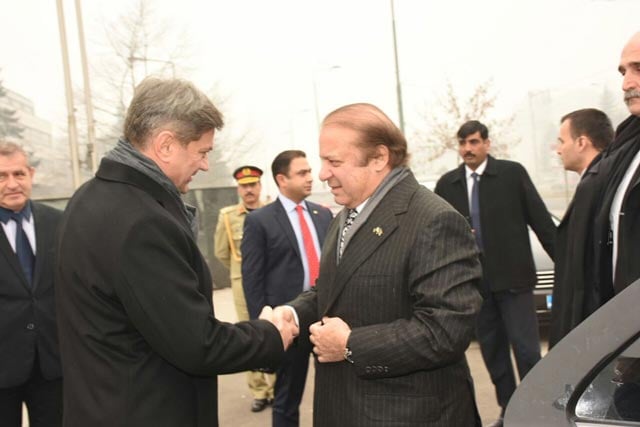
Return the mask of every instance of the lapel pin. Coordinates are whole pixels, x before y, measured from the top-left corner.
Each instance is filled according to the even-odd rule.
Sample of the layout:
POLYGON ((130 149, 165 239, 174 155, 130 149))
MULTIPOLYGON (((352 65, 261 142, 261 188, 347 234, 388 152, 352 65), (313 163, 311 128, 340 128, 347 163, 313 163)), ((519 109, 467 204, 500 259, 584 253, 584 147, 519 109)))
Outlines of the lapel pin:
POLYGON ((314 209, 313 212, 314 215, 317 215, 318 213, 318 211, 314 209))
POLYGON ((378 227, 376 227, 372 230, 374 234, 376 234, 379 238, 383 233, 383 232, 382 228, 378 227))

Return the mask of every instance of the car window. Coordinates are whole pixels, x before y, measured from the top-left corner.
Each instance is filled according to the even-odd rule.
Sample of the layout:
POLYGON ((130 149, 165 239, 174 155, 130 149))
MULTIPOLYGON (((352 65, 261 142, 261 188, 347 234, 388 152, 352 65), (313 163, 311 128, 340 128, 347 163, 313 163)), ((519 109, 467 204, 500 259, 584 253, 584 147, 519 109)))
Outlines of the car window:
POLYGON ((609 363, 605 365, 587 387, 576 404, 575 414, 580 418, 587 420, 618 421, 639 422, 631 425, 640 425, 640 339, 637 338, 609 363))

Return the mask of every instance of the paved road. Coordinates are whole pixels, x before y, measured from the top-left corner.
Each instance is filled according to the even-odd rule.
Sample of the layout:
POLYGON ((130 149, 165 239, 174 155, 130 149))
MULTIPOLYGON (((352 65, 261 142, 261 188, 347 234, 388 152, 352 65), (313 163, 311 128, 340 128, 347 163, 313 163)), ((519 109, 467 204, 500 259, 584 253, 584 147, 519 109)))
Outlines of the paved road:
MULTIPOLYGON (((267 409, 259 413, 250 412, 251 397, 248 392, 244 373, 219 376, 219 419, 221 427, 267 427, 271 425, 271 411, 267 409)), ((474 380, 477 401, 483 423, 487 423, 495 419, 499 413, 499 408, 496 404, 494 390, 487 372, 483 364, 477 343, 473 342, 467 351, 467 357, 474 380)), ((230 287, 214 291, 214 305, 217 318, 224 321, 235 322, 236 318, 230 287)), ((311 362, 303 401, 301 407, 301 420, 300 427, 312 427, 312 405, 314 368, 311 362)), ((27 417, 25 413, 23 427, 28 427, 27 417)), ((546 349, 546 342, 542 345, 546 349)))

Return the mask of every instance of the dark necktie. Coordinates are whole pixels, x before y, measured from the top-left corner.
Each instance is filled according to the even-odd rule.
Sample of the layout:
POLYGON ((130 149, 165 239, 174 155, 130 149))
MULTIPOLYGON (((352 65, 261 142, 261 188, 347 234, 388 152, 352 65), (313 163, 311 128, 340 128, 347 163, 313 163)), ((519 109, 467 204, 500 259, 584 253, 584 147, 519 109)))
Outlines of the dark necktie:
POLYGON ((319 261, 311 233, 303 213, 303 207, 300 205, 296 205, 296 210, 298 214, 303 240, 304 247, 309 269, 309 283, 311 287, 315 286, 316 280, 319 274, 319 261))
POLYGON ((472 225, 473 230, 477 245, 480 251, 483 251, 483 246, 481 229, 480 214, 479 187, 479 176, 477 173, 473 172, 471 176, 473 180, 473 185, 471 191, 471 200, 470 213, 472 225))
POLYGON ((339 249, 339 258, 343 257, 342 256, 345 244, 345 237, 347 232, 353 223, 358 214, 357 209, 349 209, 347 217, 345 221, 341 235, 339 249))
POLYGON ((27 236, 22 226, 22 221, 26 214, 25 210, 16 213, 2 208, 2 221, 6 223, 9 220, 13 220, 16 224, 15 252, 18 258, 26 279, 30 286, 32 283, 35 258, 27 236))

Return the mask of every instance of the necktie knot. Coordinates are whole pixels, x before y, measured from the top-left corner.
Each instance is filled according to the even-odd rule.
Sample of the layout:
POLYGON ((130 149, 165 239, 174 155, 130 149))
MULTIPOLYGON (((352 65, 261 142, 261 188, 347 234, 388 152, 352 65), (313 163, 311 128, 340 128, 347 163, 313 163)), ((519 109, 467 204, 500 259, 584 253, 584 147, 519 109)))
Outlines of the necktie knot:
POLYGON ((10 217, 12 219, 18 223, 18 221, 21 225, 23 219, 25 216, 22 211, 18 212, 11 212, 10 217))
POLYGON ((345 221, 340 238, 339 250, 338 252, 339 258, 341 257, 345 247, 346 240, 346 236, 347 232, 352 225, 354 221, 358 214, 357 209, 349 209, 345 221))
POLYGON ((22 223, 23 218, 28 220, 31 216, 31 212, 28 205, 21 210, 17 212, 15 212, 9 209, 4 208, 0 208, 0 221, 6 224, 11 220, 13 220, 17 223, 23 224, 22 223))
POLYGON ((28 205, 19 212, 14 212, 0 207, 0 220, 6 224, 10 219, 14 220, 16 224, 15 239, 15 246, 14 248, 20 264, 23 270, 26 279, 29 284, 32 282, 35 257, 27 236, 22 225, 24 219, 30 219, 31 213, 28 205))
POLYGON ((347 217, 345 221, 345 228, 346 228, 350 227, 353 223, 358 214, 357 210, 355 209, 350 209, 349 208, 347 217))

